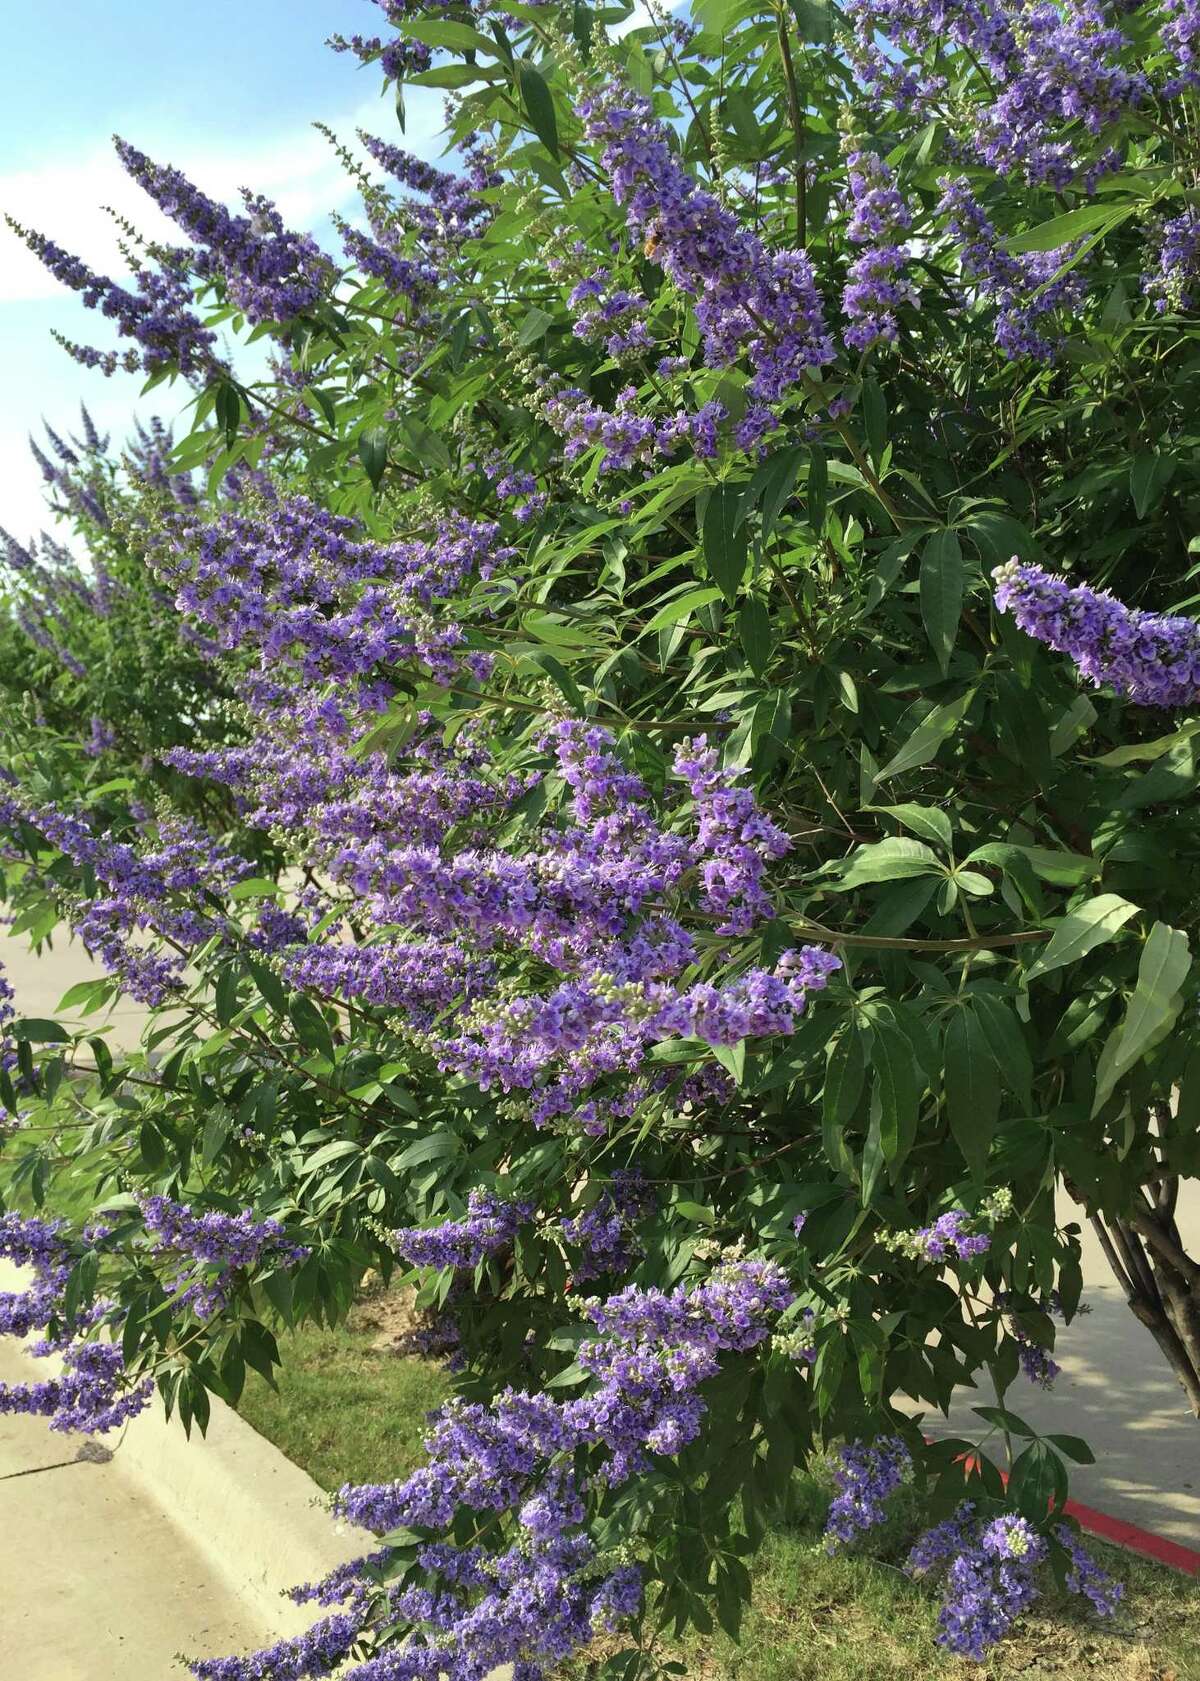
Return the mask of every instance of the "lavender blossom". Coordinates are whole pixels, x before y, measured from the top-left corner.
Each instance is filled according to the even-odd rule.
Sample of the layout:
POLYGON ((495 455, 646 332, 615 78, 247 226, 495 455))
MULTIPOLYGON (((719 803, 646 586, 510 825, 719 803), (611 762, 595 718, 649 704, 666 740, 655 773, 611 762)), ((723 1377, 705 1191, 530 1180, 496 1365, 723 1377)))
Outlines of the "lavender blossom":
POLYGON ((480 1190, 472 1190, 468 1199, 468 1210, 464 1219, 447 1221, 433 1227, 400 1229, 392 1233, 392 1243, 398 1253, 413 1265, 425 1267, 467 1269, 511 1245, 520 1225, 532 1219, 535 1212, 534 1204, 523 1200, 507 1201, 480 1190))
POLYGON ((1191 707, 1200 693, 1200 631, 1192 618, 1132 610, 1107 593, 1069 582, 1032 565, 1014 559, 994 572, 997 609, 1011 612, 1020 628, 1060 653, 1066 653, 1095 687, 1109 687, 1140 705, 1169 708, 1191 707))
POLYGON ((899 1437, 881 1437, 871 1444, 861 1441, 847 1443, 838 1450, 833 1463, 833 1477, 837 1492, 830 1506, 825 1525, 826 1545, 831 1550, 855 1540, 867 1530, 884 1522, 887 1516, 886 1502, 901 1485, 911 1465, 911 1455, 899 1437))
POLYGON ((196 272, 202 279, 223 278, 230 298, 252 324, 267 322, 286 324, 316 305, 331 274, 331 266, 310 236, 288 231, 271 201, 242 189, 246 215, 235 215, 203 193, 175 167, 159 165, 118 136, 115 143, 119 159, 129 175, 184 232, 198 249, 193 261, 196 272))
POLYGON ((843 336, 852 350, 865 351, 878 343, 894 344, 898 333, 897 310, 904 304, 917 305, 920 297, 911 281, 903 277, 910 258, 907 245, 896 241, 911 225, 911 214, 887 164, 873 152, 857 148, 850 151, 847 160, 851 215, 846 237, 853 244, 864 248, 851 264, 842 297, 843 309, 851 324, 843 336))
POLYGON ((191 291, 179 267, 167 264, 157 271, 142 269, 135 274, 136 289, 131 290, 94 271, 42 235, 24 229, 9 219, 9 224, 56 279, 80 294, 85 307, 98 310, 115 322, 119 336, 134 340, 134 346, 121 357, 115 352, 102 352, 61 340, 76 361, 110 375, 119 367, 151 374, 176 366, 185 379, 208 370, 217 362, 211 351, 217 335, 203 327, 193 310, 191 291))
POLYGON ((1075 248, 1067 246, 1015 256, 1005 250, 992 223, 963 178, 942 181, 943 195, 938 206, 952 237, 960 242, 960 258, 965 277, 976 285, 981 297, 996 306, 996 344, 1007 358, 1027 356, 1047 364, 1055 359, 1059 345, 1046 331, 1047 319, 1060 309, 1078 309, 1084 296, 1084 280, 1077 268, 1064 268, 1075 248))

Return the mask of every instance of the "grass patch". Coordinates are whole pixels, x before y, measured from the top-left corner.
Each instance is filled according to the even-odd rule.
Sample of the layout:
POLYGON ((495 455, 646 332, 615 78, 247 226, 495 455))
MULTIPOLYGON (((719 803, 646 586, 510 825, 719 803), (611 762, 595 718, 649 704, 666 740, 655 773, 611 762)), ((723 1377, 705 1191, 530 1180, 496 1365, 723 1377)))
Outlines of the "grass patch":
POLYGON ((334 1329, 302 1328, 282 1342, 283 1364, 276 1393, 258 1374, 250 1374, 238 1409, 249 1423, 326 1490, 334 1491, 345 1483, 385 1481, 404 1476, 424 1460, 422 1438, 426 1429, 425 1415, 447 1398, 451 1388, 440 1368, 426 1361, 398 1356, 387 1349, 378 1314, 369 1298, 334 1329))
MULTIPOLYGON (((1088 1542, 1100 1562, 1126 1584, 1126 1596, 1114 1620, 1092 1618, 1073 1595, 1061 1600, 1051 1590, 981 1666, 945 1656, 937 1646, 937 1591, 910 1582, 895 1564, 852 1554, 828 1557, 820 1540, 825 1495, 815 1479, 797 1477, 792 1506, 796 1520, 773 1531, 753 1564, 755 1595, 737 1646, 722 1633, 692 1634, 660 1655, 683 1661, 693 1681, 1200 1681, 1200 1584, 1097 1542, 1088 1542)), ((249 1422, 328 1490, 346 1483, 390 1480, 421 1464, 425 1415, 449 1394, 449 1383, 436 1366, 390 1353, 387 1299, 368 1298, 334 1331, 305 1329, 287 1340, 278 1396, 256 1375, 248 1380, 241 1410, 249 1422)), ((567 1669, 574 1681, 586 1681, 605 1654, 627 1644, 619 1635, 567 1669)), ((892 1536, 888 1555, 902 1560, 904 1547, 892 1536)))
POLYGON ((826 1556, 815 1523, 774 1531, 753 1564, 755 1595, 737 1646, 723 1634, 685 1637, 678 1654, 696 1681, 934 1681, 1050 1681, 1200 1681, 1200 1591, 1194 1581, 1093 1542, 1091 1546, 1099 1560, 1126 1584, 1126 1596, 1111 1622, 1087 1616, 1073 1595, 1062 1601, 1051 1591, 981 1665, 946 1656, 935 1643, 938 1604, 933 1590, 911 1583, 898 1569, 861 1555, 826 1556))

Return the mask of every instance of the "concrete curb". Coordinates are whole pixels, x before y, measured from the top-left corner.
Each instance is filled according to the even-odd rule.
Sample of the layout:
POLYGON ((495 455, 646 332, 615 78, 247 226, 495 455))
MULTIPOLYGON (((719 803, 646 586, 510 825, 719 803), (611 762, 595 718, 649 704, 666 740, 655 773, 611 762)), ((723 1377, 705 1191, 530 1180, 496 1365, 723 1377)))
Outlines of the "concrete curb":
MULTIPOLYGON (((320 1577, 339 1564, 371 1550, 372 1537, 332 1518, 323 1508, 327 1498, 317 1483, 215 1396, 205 1439, 189 1441, 177 1419, 168 1423, 157 1400, 128 1424, 121 1436, 103 1444, 112 1448, 115 1465, 183 1532, 211 1570, 279 1636, 303 1632, 313 1621, 312 1608, 296 1606, 281 1596, 288 1588, 320 1577)), ((10 1263, 0 1261, 0 1291, 25 1288, 27 1275, 10 1263)), ((20 1353, 32 1381, 44 1380, 53 1368, 53 1361, 20 1353)))
POLYGON ((336 1566, 371 1550, 372 1537, 332 1518, 325 1506, 327 1498, 314 1480, 215 1396, 204 1440, 188 1440, 177 1419, 167 1423, 157 1402, 131 1423, 115 1454, 123 1469, 184 1528, 217 1575, 228 1581, 280 1635, 302 1632, 314 1621, 311 1606, 296 1606, 280 1596, 290 1587, 319 1578, 336 1566))

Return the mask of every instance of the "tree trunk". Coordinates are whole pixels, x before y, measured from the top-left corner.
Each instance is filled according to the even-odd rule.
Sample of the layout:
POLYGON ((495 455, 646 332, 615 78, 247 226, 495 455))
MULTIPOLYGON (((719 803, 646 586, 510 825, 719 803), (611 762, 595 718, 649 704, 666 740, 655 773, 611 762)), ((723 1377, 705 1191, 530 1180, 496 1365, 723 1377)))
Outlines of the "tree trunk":
POLYGON ((1185 1253, 1174 1216, 1178 1190, 1178 1180, 1172 1175, 1152 1187, 1153 1201, 1139 1191, 1137 1207, 1124 1219, 1088 1213, 1088 1217, 1133 1314, 1150 1330, 1181 1386, 1193 1413, 1200 1418, 1200 1263, 1185 1253))

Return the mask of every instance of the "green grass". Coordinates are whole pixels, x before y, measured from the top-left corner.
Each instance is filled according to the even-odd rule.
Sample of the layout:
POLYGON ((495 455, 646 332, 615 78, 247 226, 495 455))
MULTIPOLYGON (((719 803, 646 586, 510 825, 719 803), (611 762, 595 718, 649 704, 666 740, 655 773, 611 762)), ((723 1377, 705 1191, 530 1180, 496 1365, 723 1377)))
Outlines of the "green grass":
MULTIPOLYGON (((825 1496, 814 1479, 797 1478, 793 1524, 774 1530, 754 1563, 755 1597, 736 1647, 724 1634, 690 1635, 664 1655, 682 1660, 694 1681, 1200 1681, 1200 1583, 1093 1542, 1098 1559, 1127 1585, 1118 1617, 1108 1623, 1081 1613, 1078 1600, 1047 1596, 981 1666, 946 1657, 935 1644, 937 1600, 930 1590, 911 1583, 895 1564, 854 1554, 827 1557, 820 1538, 825 1496)), ((420 1360, 399 1358, 378 1345, 388 1317, 386 1298, 361 1303, 345 1324, 331 1331, 304 1330, 286 1342, 278 1396, 257 1376, 249 1380, 241 1409, 248 1421, 328 1490, 350 1481, 381 1481, 404 1475, 422 1461, 423 1416, 449 1393, 440 1370, 420 1360)), ((585 1681, 604 1655, 625 1643, 618 1637, 569 1669, 574 1681, 585 1681)), ((889 1556, 903 1558, 898 1544, 889 1556)))
POLYGON ((1200 1589, 1194 1581, 1098 1545, 1093 1548, 1103 1564, 1126 1583, 1126 1598, 1112 1623, 1081 1614, 1074 1596, 1064 1602, 1048 1595, 980 1665, 948 1657, 935 1644, 937 1606, 933 1592, 908 1581, 899 1570, 865 1557, 825 1555, 815 1523, 773 1532, 754 1564, 755 1595, 737 1647, 723 1634, 685 1637, 679 1655, 696 1681, 1019 1681, 1200 1681, 1200 1589))
POLYGON ((239 1409, 248 1422, 329 1491, 347 1482, 384 1481, 403 1476, 422 1462, 426 1414, 448 1397, 449 1385, 438 1367, 422 1360, 400 1357, 376 1346, 381 1331, 368 1303, 354 1310, 346 1321, 332 1330, 304 1328, 282 1343, 283 1369, 277 1374, 278 1394, 258 1374, 249 1375, 239 1409))

